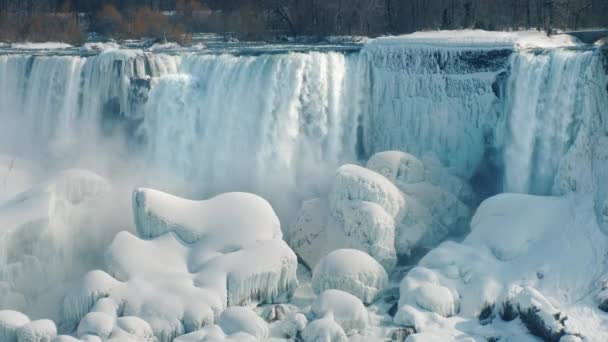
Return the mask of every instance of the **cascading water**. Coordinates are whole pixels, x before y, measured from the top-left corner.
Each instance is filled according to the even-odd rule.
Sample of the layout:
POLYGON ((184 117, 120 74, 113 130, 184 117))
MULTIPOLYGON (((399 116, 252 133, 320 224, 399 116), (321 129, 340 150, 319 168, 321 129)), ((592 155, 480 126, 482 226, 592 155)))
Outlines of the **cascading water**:
MULTIPOLYGON (((141 131, 147 143, 147 152, 154 169, 166 172, 188 182, 197 195, 239 190, 255 192, 273 200, 281 213, 288 209, 284 207, 293 198, 303 199, 322 191, 326 181, 340 163, 355 160, 357 121, 360 109, 357 97, 361 92, 357 82, 359 63, 358 56, 330 52, 326 53, 300 53, 256 56, 208 55, 184 56, 178 73, 161 78, 151 91, 141 131)), ((290 203, 295 211, 299 203, 290 203)))
POLYGON ((592 51, 578 51, 558 49, 549 51, 523 51, 513 55, 510 62, 511 70, 508 86, 506 107, 507 131, 504 152, 505 178, 504 191, 540 194, 550 194, 562 158, 574 142, 581 124, 591 113, 586 112, 585 102, 598 100, 592 97, 596 94, 591 91, 595 77, 599 77, 597 68, 593 67, 593 63, 600 63, 599 57, 592 51))

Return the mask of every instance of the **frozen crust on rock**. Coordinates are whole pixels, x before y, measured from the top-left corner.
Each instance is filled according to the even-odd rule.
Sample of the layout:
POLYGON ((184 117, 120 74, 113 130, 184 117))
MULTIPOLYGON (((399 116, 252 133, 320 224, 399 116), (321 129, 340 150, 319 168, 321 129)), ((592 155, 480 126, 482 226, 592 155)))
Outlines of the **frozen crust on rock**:
POLYGON ((124 315, 140 317, 150 324, 155 336, 162 342, 183 334, 192 332, 214 323, 226 307, 251 303, 275 303, 289 301, 298 284, 296 277, 297 257, 282 239, 278 220, 269 204, 255 195, 240 193, 223 194, 206 201, 190 201, 157 191, 138 189, 133 196, 133 207, 138 232, 150 240, 145 240, 126 232, 118 233, 106 253, 106 264, 109 274, 101 271, 90 272, 78 289, 64 300, 64 315, 77 322, 89 311, 98 310, 105 314, 113 308, 112 302, 99 303, 111 299, 124 315))
POLYGON ((384 268, 374 259, 364 252, 352 249, 341 249, 332 252, 323 258, 315 268, 313 275, 312 284, 314 291, 318 294, 328 289, 335 289, 347 292, 357 297, 365 304, 369 304, 375 300, 378 293, 388 284, 388 277, 384 268))

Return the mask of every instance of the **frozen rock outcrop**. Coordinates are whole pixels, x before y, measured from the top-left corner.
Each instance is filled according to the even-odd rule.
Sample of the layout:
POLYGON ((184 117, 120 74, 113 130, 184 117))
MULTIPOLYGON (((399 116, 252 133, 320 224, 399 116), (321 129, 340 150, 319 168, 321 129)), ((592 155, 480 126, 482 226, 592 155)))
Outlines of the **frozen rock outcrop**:
POLYGON ((344 165, 337 170, 327 199, 312 199, 304 203, 297 217, 286 235, 289 243, 308 266, 314 268, 322 257, 333 250, 347 248, 362 250, 374 258, 390 272, 396 261, 396 255, 408 257, 416 250, 432 248, 450 235, 462 235, 466 230, 471 214, 468 205, 474 202, 473 193, 470 186, 463 180, 450 174, 436 159, 428 157, 426 163, 407 153, 396 151, 376 153, 369 160, 366 168, 353 165, 344 165))
POLYGON ((288 301, 297 286, 296 271, 297 257, 283 240, 278 220, 269 204, 258 196, 242 193, 228 193, 200 202, 184 200, 155 190, 138 189, 133 196, 134 214, 138 232, 149 240, 124 232, 118 233, 106 252, 106 264, 109 274, 98 270, 89 273, 80 287, 64 300, 64 311, 67 319, 78 321, 89 311, 98 310, 100 314, 116 317, 110 314, 114 307, 121 308, 123 315, 140 317, 149 323, 159 341, 168 341, 179 335, 192 332, 214 323, 226 307, 251 303, 274 303, 288 301))
POLYGON ((0 340, 8 342, 17 342, 17 334, 19 329, 29 323, 30 319, 25 315, 23 313, 11 310, 2 310, 0 313, 0 340))
POLYGON ((501 337, 500 333, 485 325, 497 319, 509 321, 519 317, 530 332, 546 340, 556 341, 564 335, 596 336, 601 341, 606 335, 599 329, 566 324, 565 311, 573 321, 586 320, 587 310, 580 310, 581 294, 588 293, 601 275, 601 258, 607 239, 589 214, 593 212, 593 203, 576 198, 545 197, 519 194, 501 194, 488 199, 481 204, 472 220, 470 235, 461 243, 449 241, 430 251, 401 281, 399 307, 393 321, 399 325, 414 328, 417 332, 438 331, 429 327, 444 326, 440 330, 453 336, 485 334, 490 337, 501 337), (455 326, 454 323, 463 318, 471 319, 479 325, 455 326), (563 252, 566 250, 577 250, 575 254, 563 252), (556 304, 567 309, 563 311, 556 304))
POLYGON ((350 293, 358 298, 365 304, 369 304, 375 300, 377 295, 388 283, 388 277, 384 268, 374 259, 364 252, 358 250, 348 249, 340 249, 330 253, 321 260, 314 269, 312 284, 313 290, 318 294, 328 289, 335 289, 350 293))
POLYGON ((47 319, 43 319, 30 322, 26 324, 19 329, 17 333, 17 342, 48 342, 57 336, 57 329, 54 322, 47 319))
POLYGON ((344 291, 329 289, 317 296, 312 306, 312 313, 319 318, 326 318, 329 314, 332 319, 336 321, 343 330, 348 334, 365 330, 368 325, 368 314, 367 310, 361 301, 356 297, 344 291))
POLYGON ((309 324, 303 331, 302 336, 304 342, 345 342, 349 340, 342 328, 333 318, 331 314, 328 314, 327 316, 316 320, 309 324))

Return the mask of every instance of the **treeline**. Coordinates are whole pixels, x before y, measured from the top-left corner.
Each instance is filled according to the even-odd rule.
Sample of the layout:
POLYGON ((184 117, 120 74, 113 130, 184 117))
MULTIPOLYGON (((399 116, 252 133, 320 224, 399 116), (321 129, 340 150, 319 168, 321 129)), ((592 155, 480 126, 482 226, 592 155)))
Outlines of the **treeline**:
POLYGON ((280 36, 375 35, 404 33, 428 29, 449 29, 476 28, 489 30, 534 29, 550 31, 555 28, 564 29, 575 29, 608 26, 608 0, 0 0, 0 40, 61 40, 73 42, 81 41, 85 35, 84 30, 91 30, 115 39, 148 37, 184 41, 188 40, 192 32, 230 32, 247 39, 268 39, 280 36))

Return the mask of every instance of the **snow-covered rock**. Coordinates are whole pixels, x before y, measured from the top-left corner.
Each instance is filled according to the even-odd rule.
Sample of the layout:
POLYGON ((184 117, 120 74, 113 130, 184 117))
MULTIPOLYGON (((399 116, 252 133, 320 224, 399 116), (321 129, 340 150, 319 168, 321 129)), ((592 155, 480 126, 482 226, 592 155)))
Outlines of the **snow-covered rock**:
POLYGON ((130 338, 147 342, 153 342, 157 340, 149 324, 141 318, 133 316, 124 316, 120 317, 116 320, 114 328, 111 334, 111 338, 130 338))
POLYGON ((327 316, 316 320, 306 326, 302 334, 303 342, 345 342, 349 340, 342 328, 333 318, 331 314, 328 314, 327 316))
POLYGON ((234 306, 223 311, 219 319, 218 324, 226 334, 234 334, 239 332, 243 332, 253 336, 260 340, 268 337, 269 332, 267 323, 252 310, 250 308, 244 307, 234 306))
POLYGON ((317 296, 312 306, 312 313, 317 317, 322 318, 330 315, 332 319, 336 321, 343 330, 348 334, 365 330, 368 324, 368 314, 367 310, 361 301, 356 297, 346 292, 331 289, 325 291, 317 296))
POLYGON ((571 198, 543 197, 520 194, 501 194, 488 199, 481 204, 471 222, 471 234, 461 243, 445 242, 428 253, 401 281, 399 307, 393 322, 402 326, 413 327, 419 332, 442 331, 452 336, 474 336, 484 331, 487 336, 508 336, 505 331, 499 332, 486 325, 494 320, 510 321, 518 317, 533 334, 548 340, 558 340, 562 335, 589 336, 601 341, 608 332, 593 326, 602 322, 588 319, 586 294, 602 274, 600 264, 607 240, 592 217, 593 205, 589 199, 571 198), (479 323, 458 324, 463 319, 479 323), (588 326, 581 325, 581 321, 587 322, 588 326), (575 249, 576 253, 564 253, 575 249))
POLYGON ((538 291, 531 287, 524 287, 513 299, 514 303, 518 308, 520 319, 526 326, 530 332, 546 341, 559 341, 561 337, 565 335, 565 327, 564 323, 567 317, 560 312, 553 304, 538 291))
POLYGON ((94 335, 98 336, 103 339, 109 338, 111 334, 115 324, 116 318, 107 314, 100 312, 90 312, 81 320, 78 326, 77 330, 77 334, 80 338, 85 335, 94 335))
POLYGON ((364 252, 358 250, 348 249, 340 249, 330 253, 322 259, 317 265, 314 270, 312 282, 312 286, 315 293, 319 294, 328 289, 335 289, 347 292, 359 298, 363 303, 368 304, 374 301, 377 295, 388 283, 388 277, 384 268, 374 259, 364 252))
POLYGON ((24 326, 30 322, 29 318, 25 315, 19 312, 10 310, 2 310, 0 313, 0 340, 8 342, 17 342, 17 334, 20 328, 24 326))
POLYGON ((112 302, 98 305, 98 301, 111 299, 127 316, 137 316, 149 323, 159 341, 168 341, 180 335, 198 330, 215 322, 226 307, 251 303, 273 303, 289 301, 297 285, 296 273, 297 257, 281 238, 281 232, 277 217, 268 203, 255 195, 240 193, 223 194, 206 201, 190 201, 156 191, 139 189, 133 196, 134 214, 138 232, 149 240, 145 240, 126 232, 118 233, 106 252, 106 266, 109 272, 95 271, 90 273, 78 289, 64 301, 65 318, 77 321, 91 310, 112 311, 112 302))
POLYGON ((402 307, 408 305, 420 308, 420 309, 436 313, 444 317, 449 317, 454 315, 459 311, 458 293, 440 284, 439 275, 432 271, 427 269, 417 267, 411 270, 401 283, 400 290, 399 306, 402 307))
POLYGON ((17 342, 48 342, 57 336, 57 329, 54 322, 50 320, 42 319, 44 320, 40 320, 32 321, 20 327, 17 333, 17 342))
POLYGON ((473 190, 465 181, 453 175, 434 158, 429 157, 424 162, 409 154, 397 151, 389 151, 374 154, 367 163, 367 168, 347 164, 337 170, 328 198, 305 201, 301 209, 286 235, 288 242, 307 265, 314 268, 322 257, 333 250, 344 248, 358 249, 369 254, 390 272, 396 262, 396 255, 408 257, 415 251, 432 248, 451 235, 460 235, 465 232, 471 214, 468 205, 474 202, 473 190))

